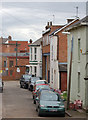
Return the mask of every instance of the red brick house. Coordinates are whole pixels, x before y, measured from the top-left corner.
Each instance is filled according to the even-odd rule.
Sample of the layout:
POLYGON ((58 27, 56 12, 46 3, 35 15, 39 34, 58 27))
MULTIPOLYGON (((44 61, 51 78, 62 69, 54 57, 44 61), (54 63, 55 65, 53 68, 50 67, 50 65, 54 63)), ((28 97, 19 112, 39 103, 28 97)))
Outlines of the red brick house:
MULTIPOLYGON (((5 80, 16 80, 20 78, 22 74, 25 74, 26 68, 26 66, 29 62, 29 52, 28 41, 14 41, 7 39, 7 41, 2 43, 2 79, 5 80)), ((1 38, 2 40, 3 42, 3 38, 1 38)))
POLYGON ((52 22, 49 23, 48 21, 46 28, 45 26, 45 31, 43 31, 42 35, 43 39, 42 46, 42 79, 46 79, 49 83, 50 81, 50 38, 49 34, 56 30, 57 29, 63 27, 60 25, 61 26, 57 25, 52 25, 52 22))

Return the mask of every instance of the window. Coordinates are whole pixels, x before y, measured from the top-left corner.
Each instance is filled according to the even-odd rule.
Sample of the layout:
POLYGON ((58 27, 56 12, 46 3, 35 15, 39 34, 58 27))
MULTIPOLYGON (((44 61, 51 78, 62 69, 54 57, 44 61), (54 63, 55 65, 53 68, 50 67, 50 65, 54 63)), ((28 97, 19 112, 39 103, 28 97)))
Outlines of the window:
POLYGON ((37 57, 37 48, 34 48, 35 56, 34 55, 36 61, 37 57))
POLYGON ((40 66, 40 76, 42 76, 42 66, 40 66))
POLYGON ((80 91, 80 72, 78 72, 78 94, 80 91))
POLYGON ((30 60, 32 60, 32 48, 30 48, 30 60))
POLYGON ((52 47, 52 58, 51 58, 53 61, 53 44, 52 47))
POLYGON ((32 65, 30 68, 30 72, 32 75, 32 65))
POLYGON ((13 74, 13 70, 10 70, 10 76, 14 75, 13 74))
POLYGON ((35 55, 37 52, 37 48, 35 48, 35 55))
POLYGON ((4 67, 6 67, 6 61, 4 61, 4 67))
POLYGON ((36 78, 37 69, 38 68, 34 67, 35 76, 36 78))
POLYGON ((80 62, 80 39, 78 39, 78 59, 80 62))
POLYGON ((52 69, 52 84, 53 82, 53 67, 52 69))
POLYGON ((10 62, 9 66, 12 67, 13 65, 13 61, 10 61, 10 62))

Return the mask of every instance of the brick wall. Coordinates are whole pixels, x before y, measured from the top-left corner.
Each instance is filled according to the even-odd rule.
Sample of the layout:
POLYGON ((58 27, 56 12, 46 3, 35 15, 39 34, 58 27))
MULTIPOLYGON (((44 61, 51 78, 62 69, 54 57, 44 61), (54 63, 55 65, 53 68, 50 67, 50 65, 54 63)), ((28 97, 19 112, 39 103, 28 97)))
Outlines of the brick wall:
POLYGON ((58 55, 57 55, 59 63, 60 62, 67 62, 67 35, 62 34, 62 31, 57 34, 58 36, 58 45, 59 43, 57 50, 58 48, 58 55))
MULTIPOLYGON (((2 66, 3 74, 2 79, 5 80, 16 80, 20 78, 22 74, 25 74, 26 66, 27 65, 29 64, 29 57, 27 56, 19 57, 18 55, 17 60, 17 65, 18 65, 20 69, 20 73, 17 72, 16 61, 16 57, 14 56, 3 56, 2 59, 2 66), (14 66, 10 67, 9 63, 10 65, 10 61, 13 61, 13 65, 14 66), (4 65, 4 61, 7 61, 7 65, 5 68, 4 65), (7 71, 6 70, 8 69, 8 74, 6 74, 7 71), (12 69, 12 76, 10 73, 12 69)), ((12 44, 16 44, 16 42, 16 41, 9 41, 10 45, 8 45, 3 44, 3 53, 16 53, 15 49, 16 47, 16 45, 11 45, 12 44)), ((17 43, 21 45, 18 46, 18 52, 23 52, 21 53, 29 52, 28 42, 26 41, 17 41, 17 43)))
MULTIPOLYGON (((62 27, 63 26, 57 26, 59 25, 55 26, 50 26, 51 29, 50 32, 43 35, 43 40, 47 39, 46 38, 46 36, 50 36, 48 35, 53 32, 55 30, 62 27)), ((44 80, 45 78, 45 72, 46 70, 45 65, 46 67, 45 62, 45 56, 43 56, 42 61, 42 75, 44 80)), ((42 46, 42 51, 43 55, 45 53, 50 53, 50 44, 47 44, 49 45, 42 46)), ((47 81, 48 79, 48 71, 50 71, 50 62, 49 57, 51 56, 46 56, 47 64, 47 81)))

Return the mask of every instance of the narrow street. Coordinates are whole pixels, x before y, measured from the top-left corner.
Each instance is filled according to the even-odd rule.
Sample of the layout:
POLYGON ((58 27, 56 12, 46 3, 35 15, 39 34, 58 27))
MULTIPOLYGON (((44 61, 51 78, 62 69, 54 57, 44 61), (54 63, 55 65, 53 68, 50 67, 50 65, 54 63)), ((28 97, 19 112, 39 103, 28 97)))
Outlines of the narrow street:
POLYGON ((5 82, 4 91, 3 96, 2 94, 3 108, 2 112, 3 114, 3 118, 26 118, 37 117, 37 114, 35 110, 35 105, 33 105, 32 96, 31 92, 30 92, 26 89, 21 89, 19 86, 19 82, 5 82))
MULTIPOLYGON (((30 118, 37 119, 41 119, 43 118, 43 120, 50 119, 50 120, 53 119, 57 120, 59 118, 59 119, 63 119, 65 118, 56 117, 38 117, 37 113, 35 109, 35 105, 33 103, 32 96, 31 92, 26 89, 24 89, 20 88, 19 83, 18 81, 11 81, 9 82, 4 82, 4 91, 2 95, 2 102, 3 100, 2 109, 2 117, 5 118, 30 118)), ((72 118, 66 115, 66 117, 65 115, 66 120, 68 120, 72 118)), ((79 118, 76 120, 80 120, 79 116, 81 115, 79 114, 77 115, 80 115, 76 118, 79 118)), ((82 116, 83 120, 86 120, 84 116, 82 116)))

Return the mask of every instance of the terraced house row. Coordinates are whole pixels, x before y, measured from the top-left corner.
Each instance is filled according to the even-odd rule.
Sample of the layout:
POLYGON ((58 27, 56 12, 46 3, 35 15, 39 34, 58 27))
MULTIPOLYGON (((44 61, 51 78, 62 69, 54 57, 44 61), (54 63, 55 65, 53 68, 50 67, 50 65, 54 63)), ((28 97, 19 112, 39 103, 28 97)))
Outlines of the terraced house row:
POLYGON ((47 80, 51 87, 57 89, 61 90, 61 92, 69 90, 69 84, 70 86, 70 91, 71 101, 78 100, 84 101, 83 102, 83 107, 87 109, 88 103, 88 93, 87 95, 88 89, 88 80, 87 82, 88 76, 88 43, 88 39, 87 35, 88 31, 88 16, 80 20, 77 16, 75 19, 67 19, 67 24, 63 25, 53 25, 52 22, 48 22, 46 26, 44 31, 42 31, 42 35, 39 39, 34 42, 33 43, 31 39, 29 43, 26 41, 21 41, 15 42, 11 40, 11 37, 8 38, 8 40, 4 41, 5 39, 0 38, 5 42, 2 45, 3 49, 2 54, 2 75, 4 80, 19 79, 23 73, 24 74, 26 72, 42 79, 47 80))

